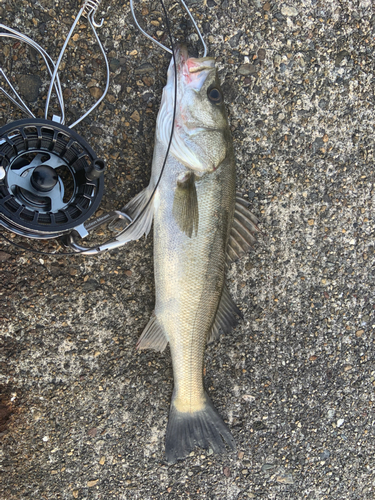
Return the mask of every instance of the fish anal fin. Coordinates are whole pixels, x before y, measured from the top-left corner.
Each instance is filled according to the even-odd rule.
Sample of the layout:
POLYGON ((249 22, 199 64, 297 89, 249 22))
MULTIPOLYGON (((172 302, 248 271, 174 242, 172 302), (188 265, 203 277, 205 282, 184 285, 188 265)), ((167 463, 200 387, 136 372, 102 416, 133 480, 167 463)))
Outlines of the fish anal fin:
POLYGON ((193 234, 196 235, 198 230, 199 213, 198 210, 198 202, 195 181, 195 175, 191 172, 185 172, 178 178, 174 198, 172 212, 176 222, 181 230, 189 237, 191 238, 193 234))
POLYGON ((260 231, 257 225, 258 219, 248 210, 249 203, 237 194, 236 199, 235 209, 233 222, 228 244, 227 258, 229 262, 236 260, 244 254, 247 253, 257 240, 257 233, 260 231))
POLYGON ((164 330, 160 324, 154 312, 153 312, 150 319, 148 323, 144 329, 137 343, 137 349, 153 349, 160 352, 164 351, 168 343, 164 330))
POLYGON ((242 318, 242 314, 240 310, 236 305, 231 297, 228 289, 226 285, 224 285, 222 294, 216 314, 214 322, 212 327, 207 338, 207 342, 209 343, 217 339, 220 335, 220 333, 229 333, 236 325, 238 321, 238 317, 242 318))

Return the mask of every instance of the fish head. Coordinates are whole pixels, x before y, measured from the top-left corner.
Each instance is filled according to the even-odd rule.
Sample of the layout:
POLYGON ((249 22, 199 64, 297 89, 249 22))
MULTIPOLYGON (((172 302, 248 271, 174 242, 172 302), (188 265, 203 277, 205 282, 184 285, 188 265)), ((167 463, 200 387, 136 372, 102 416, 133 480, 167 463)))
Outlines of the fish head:
POLYGON ((231 143, 228 120, 214 58, 209 57, 199 58, 189 57, 186 46, 180 45, 175 48, 175 58, 171 60, 168 72, 167 86, 164 88, 161 106, 158 117, 157 130, 165 145, 169 143, 172 123, 175 92, 175 84, 177 80, 177 96, 173 138, 169 153, 177 159, 188 168, 194 171, 197 176, 216 170, 225 158, 231 143))

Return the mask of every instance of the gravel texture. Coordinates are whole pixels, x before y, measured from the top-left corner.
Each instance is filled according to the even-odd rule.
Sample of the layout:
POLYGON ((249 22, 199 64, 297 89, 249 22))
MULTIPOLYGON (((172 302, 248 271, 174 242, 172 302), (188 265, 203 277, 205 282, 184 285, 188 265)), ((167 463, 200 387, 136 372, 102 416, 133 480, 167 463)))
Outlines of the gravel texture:
MULTIPOLYGON (((154 302, 152 238, 132 243, 122 249, 95 257, 38 256, 0 242, 1 396, 0 406, 1 472, 0 499, 191 499, 368 500, 375 498, 375 390, 374 116, 374 40, 375 14, 371 0, 297 0, 289 3, 242 0, 190 0, 190 5, 217 62, 229 110, 238 167, 238 188, 252 203, 252 210, 260 219, 263 233, 255 250, 229 268, 228 285, 245 318, 234 331, 206 350, 206 385, 216 407, 228 423, 237 442, 237 451, 220 457, 198 448, 184 461, 170 466, 164 462, 164 440, 173 380, 170 353, 136 352, 135 344, 152 311, 154 302)), ((77 129, 107 162, 106 189, 100 212, 121 207, 146 184, 150 173, 155 121, 170 57, 141 36, 133 25, 127 2, 104 0, 96 18, 104 17, 104 25, 98 32, 105 45, 111 68, 111 86, 105 101, 77 129)), ((55 59, 78 10, 78 1, 26 0, 0 0, 1 21, 35 38, 55 59)), ((103 90, 104 64, 84 19, 69 46, 61 76, 70 120, 75 119, 103 90)), ((40 60, 31 50, 1 40, 0 61, 36 113, 42 114, 48 81, 40 60)), ((148 27, 160 40, 167 36, 159 2, 138 4, 148 27)), ((172 28, 180 40, 186 39, 193 51, 199 48, 196 36, 179 8, 170 11, 172 28)), ((1 97, 0 125, 22 116, 1 97)), ((43 250, 54 248, 55 244, 13 237, 15 241, 43 250)))

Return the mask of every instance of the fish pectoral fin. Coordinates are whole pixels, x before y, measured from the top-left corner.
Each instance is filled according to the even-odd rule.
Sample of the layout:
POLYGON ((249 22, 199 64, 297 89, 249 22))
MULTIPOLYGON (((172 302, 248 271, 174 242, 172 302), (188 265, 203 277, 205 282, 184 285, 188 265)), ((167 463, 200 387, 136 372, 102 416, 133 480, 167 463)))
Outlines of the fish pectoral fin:
POLYGON ((234 261, 250 250, 250 249, 257 240, 256 236, 259 229, 257 225, 258 221, 256 217, 248 210, 249 203, 238 194, 237 193, 235 207, 234 218, 228 244, 227 254, 228 254, 228 262, 234 261))
POLYGON ((198 203, 195 181, 195 175, 191 172, 186 172, 177 181, 177 186, 175 190, 172 213, 181 231, 185 232, 187 236, 191 238, 193 234, 197 236, 199 218, 198 203))
POLYGON ((207 342, 209 343, 219 338, 221 332, 227 334, 237 325, 238 317, 243 318, 242 314, 240 310, 236 305, 231 297, 228 289, 226 285, 224 285, 222 294, 216 314, 214 322, 212 328, 209 333, 207 337, 207 342))
POLYGON ((151 197, 153 192, 153 187, 149 185, 134 197, 130 201, 122 210, 124 212, 132 219, 133 223, 123 232, 116 237, 116 241, 131 241, 140 239, 144 234, 147 236, 151 228, 154 212, 154 201, 151 197))
POLYGON ((167 347, 168 341, 165 333, 163 328, 160 324, 154 312, 153 312, 150 319, 148 323, 144 329, 137 343, 137 349, 153 349, 162 352, 167 347))

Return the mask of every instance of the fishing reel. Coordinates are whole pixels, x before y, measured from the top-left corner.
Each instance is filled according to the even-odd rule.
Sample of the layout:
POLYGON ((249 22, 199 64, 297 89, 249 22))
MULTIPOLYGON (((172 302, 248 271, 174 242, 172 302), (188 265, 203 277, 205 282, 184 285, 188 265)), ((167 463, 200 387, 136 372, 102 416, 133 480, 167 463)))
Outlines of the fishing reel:
MULTIPOLYGON (((97 23, 94 18, 101 0, 84 0, 55 63, 44 49, 28 36, 0 23, 0 38, 10 38, 26 44, 38 52, 44 62, 50 78, 43 119, 35 116, 17 92, 4 70, 0 67, 0 76, 5 81, 13 96, 1 85, 0 90, 11 102, 27 115, 27 119, 11 122, 0 129, 0 225, 14 233, 25 237, 37 239, 50 239, 63 236, 65 245, 70 247, 73 251, 83 253, 87 248, 77 245, 77 237, 83 238, 104 223, 112 221, 112 229, 119 232, 125 224, 114 225, 117 219, 130 223, 131 219, 120 211, 113 211, 86 223, 98 208, 103 195, 105 163, 94 152, 88 143, 72 129, 92 112, 103 100, 109 88, 109 66, 106 54, 96 31, 104 22, 97 23), (106 85, 101 97, 78 119, 67 127, 65 123, 65 108, 63 94, 58 72, 64 54, 74 30, 82 16, 86 18, 92 30, 105 62, 106 72, 106 85), (50 100, 54 91, 60 110, 60 116, 53 115, 52 120, 48 119, 50 100)), ((93 253, 103 251, 96 248, 93 253)))
POLYGON ((94 152, 88 143, 72 129, 56 121, 35 118, 15 121, 0 129, 0 225, 12 232, 25 237, 37 239, 50 239, 61 237, 63 244, 75 253, 94 255, 123 245, 123 241, 111 239, 101 246, 86 247, 78 244, 78 238, 83 238, 104 224, 118 235, 133 221, 123 210, 108 212, 87 222, 97 209, 103 196, 105 163, 94 152))
POLYGON ((103 193, 104 187, 103 173, 105 166, 103 160, 99 159, 86 141, 71 129, 55 121, 40 119, 26 119, 13 122, 0 129, 0 224, 9 230, 22 236, 41 239, 55 238, 75 229, 82 238, 88 234, 83 223, 98 209, 103 193))

